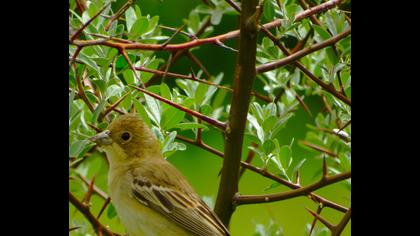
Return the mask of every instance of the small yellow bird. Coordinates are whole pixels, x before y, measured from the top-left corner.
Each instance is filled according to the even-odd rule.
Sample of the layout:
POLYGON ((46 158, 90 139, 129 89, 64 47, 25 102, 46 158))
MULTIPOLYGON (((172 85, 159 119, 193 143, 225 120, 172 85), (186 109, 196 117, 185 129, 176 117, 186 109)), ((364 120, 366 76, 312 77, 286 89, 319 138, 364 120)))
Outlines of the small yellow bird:
POLYGON ((231 235, 227 229, 212 210, 203 202, 180 172, 162 157, 160 145, 146 124, 135 114, 121 115, 107 127, 108 129, 90 138, 103 148, 109 161, 108 183, 110 196, 122 223, 130 236, 188 236, 192 235, 209 236, 220 236, 231 235))

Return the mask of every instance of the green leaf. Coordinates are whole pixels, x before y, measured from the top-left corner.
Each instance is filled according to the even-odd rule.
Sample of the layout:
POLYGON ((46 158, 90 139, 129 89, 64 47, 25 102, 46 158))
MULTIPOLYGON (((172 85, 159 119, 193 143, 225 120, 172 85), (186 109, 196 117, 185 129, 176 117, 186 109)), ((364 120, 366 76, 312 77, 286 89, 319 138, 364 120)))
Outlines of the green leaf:
POLYGON ((281 147, 279 151, 279 155, 282 166, 286 169, 288 169, 292 161, 292 151, 290 147, 286 145, 285 145, 281 147))
POLYGON ((185 115, 185 112, 181 111, 174 107, 170 107, 164 111, 162 115, 161 126, 163 129, 168 130, 172 128, 182 121, 185 115))
POLYGON ((278 119, 276 116, 269 116, 268 118, 263 121, 263 129, 265 133, 271 133, 272 128, 273 128, 276 123, 278 119))
MULTIPOLYGON (((328 60, 329 58, 330 63, 334 65, 338 63, 339 61, 336 54, 331 46, 330 46, 325 49, 327 54, 328 60)), ((329 33, 323 28, 317 25, 313 25, 314 29, 318 34, 322 40, 323 42, 331 37, 329 33)))
POLYGON ((212 13, 211 17, 211 21, 212 25, 218 25, 221 21, 223 14, 223 10, 218 9, 216 8, 212 13))
POLYGON ((248 120, 251 124, 256 130, 257 134, 257 136, 262 144, 263 143, 264 143, 265 138, 264 131, 260 125, 257 120, 253 115, 249 114, 248 114, 247 118, 248 120))
POLYGON ((149 109, 145 111, 149 111, 151 118, 157 126, 158 124, 159 126, 161 119, 161 107, 158 101, 154 98, 146 94, 144 94, 145 100, 148 108, 149 109))
POLYGON ((189 27, 191 28, 193 32, 191 33, 194 33, 198 31, 200 26, 200 18, 198 12, 193 10, 194 11, 191 11, 189 15, 189 19, 188 24, 189 22, 189 27))
POLYGON ((267 141, 266 139, 262 146, 265 153, 268 154, 272 152, 275 147, 275 144, 273 140, 269 139, 267 141))
POLYGON ((91 122, 92 124, 96 124, 98 119, 99 115, 103 110, 104 109, 107 102, 105 99, 102 99, 96 108, 92 116, 91 122))
POLYGON ((116 210, 115 209, 115 208, 112 203, 109 203, 107 211, 107 216, 109 219, 113 219, 117 214, 116 210))
POLYGON ((195 97, 196 103, 197 105, 201 105, 205 97, 206 93, 207 90, 209 86, 202 83, 199 83, 195 92, 195 97))
POLYGON ((69 156, 72 157, 81 158, 87 149, 91 148, 93 145, 90 141, 86 139, 87 140, 78 140, 73 143, 72 144, 69 149, 69 156))
MULTIPOLYGON (((160 95, 165 98, 172 101, 172 95, 170 89, 165 83, 161 83, 160 86, 160 95)), ((170 107, 171 107, 171 105, 164 103, 160 104, 162 105, 162 110, 164 111, 170 107)))
POLYGON ((180 123, 176 124, 173 128, 178 128, 184 131, 184 130, 188 130, 192 129, 201 128, 204 130, 208 130, 208 127, 206 125, 199 123, 185 122, 187 123, 180 123))
POLYGON ((145 32, 148 27, 149 23, 147 18, 146 17, 142 17, 136 20, 136 21, 129 32, 128 37, 128 39, 134 40, 141 36, 141 35, 145 33, 145 32))
POLYGON ((125 16, 127 31, 130 31, 135 22, 136 22, 137 18, 135 11, 132 7, 129 7, 125 12, 125 16))
POLYGON ((153 16, 150 20, 146 31, 145 34, 149 34, 149 33, 153 32, 158 24, 159 20, 159 16, 157 15, 155 16, 153 16))
POLYGON ((150 119, 143 105, 136 99, 134 99, 133 102, 133 104, 137 112, 146 124, 150 127, 152 126, 150 119))
POLYGON ((267 21, 271 21, 273 20, 275 15, 275 11, 274 6, 271 0, 265 0, 263 7, 263 14, 265 18, 267 21))
POLYGON ((287 113, 287 114, 280 118, 276 123, 272 129, 272 135, 273 137, 276 136, 279 131, 283 128, 284 128, 284 124, 293 116, 293 113, 287 113))

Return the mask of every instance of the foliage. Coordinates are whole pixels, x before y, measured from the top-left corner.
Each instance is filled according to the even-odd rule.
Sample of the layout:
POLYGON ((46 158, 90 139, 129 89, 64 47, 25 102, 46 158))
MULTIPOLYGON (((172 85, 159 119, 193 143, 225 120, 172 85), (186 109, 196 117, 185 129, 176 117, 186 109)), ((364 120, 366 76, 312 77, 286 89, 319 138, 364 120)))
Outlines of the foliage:
MULTIPOLYGON (((227 122, 229 118, 230 104, 232 96, 232 82, 223 71, 208 71, 191 52, 201 51, 204 46, 196 45, 171 51, 168 56, 146 47, 134 50, 106 45, 107 40, 123 44, 138 43, 145 45, 169 45, 176 41, 186 42, 214 36, 215 29, 220 28, 225 16, 235 17, 240 14, 226 1, 221 0, 201 1, 183 20, 184 26, 171 30, 160 23, 163 16, 144 14, 146 6, 137 2, 124 8, 125 1, 108 5, 108 0, 86 1, 70 0, 69 21, 71 38, 82 27, 87 26, 69 44, 69 158, 70 192, 80 199, 84 199, 91 188, 91 180, 95 177, 95 187, 106 193, 107 162, 103 153, 87 139, 102 129, 119 114, 137 112, 149 126, 161 144, 164 157, 170 159, 173 154, 180 152, 188 152, 192 144, 178 138, 184 136, 192 137, 193 144, 202 143, 201 137, 219 130, 211 121, 227 122), (186 67, 192 68, 189 74, 170 74, 172 64, 183 55, 191 60, 186 67), (183 107, 186 111, 137 90, 133 86, 139 87, 146 86, 148 91, 183 107), (195 111, 210 119, 207 123, 189 111, 195 111), (76 42, 87 42, 92 44, 82 46, 76 42), (120 12, 119 17, 111 21, 120 12)), ((351 107, 339 98, 321 87, 295 64, 291 63, 257 75, 256 87, 249 109, 245 134, 250 144, 246 150, 254 153, 261 161, 258 167, 293 184, 305 168, 308 158, 296 155, 294 150, 298 147, 319 159, 326 158, 329 176, 351 171, 351 107), (313 122, 301 125, 309 129, 303 139, 293 139, 289 142, 278 141, 283 132, 287 132, 288 124, 300 109, 307 111, 313 122), (322 111, 317 111, 309 106, 315 102, 322 105, 322 111)), ((345 12, 336 8, 314 15, 319 24, 308 17, 296 21, 296 16, 306 10, 300 1, 287 1, 261 0, 263 12, 260 21, 266 23, 281 19, 283 24, 271 29, 275 37, 292 54, 312 44, 324 42, 342 33, 351 26, 345 12)), ((347 35, 332 46, 325 47, 298 59, 309 72, 336 91, 351 100, 351 38, 347 35)), ((257 47, 257 65, 272 63, 289 55, 261 32, 257 47)), ((107 210, 99 219, 105 225, 113 225, 112 231, 123 233, 121 226, 114 223, 118 218, 112 204, 105 205, 106 198, 95 190, 90 210, 97 215, 104 205, 107 210)), ((87 235, 95 233, 88 221, 70 204, 70 227, 77 226, 71 235, 87 235)), ((281 221, 276 223, 273 218, 267 225, 257 224, 253 235, 284 235, 281 221)), ((272 180, 262 191, 280 191, 282 183, 272 180)), ((214 41, 209 47, 219 47, 232 54, 232 47, 221 41, 214 41)), ((348 179, 341 183, 346 189, 348 199, 352 183, 348 179)), ((326 228, 316 227, 313 235, 324 235, 326 228)), ((312 177, 317 177, 322 174, 322 166, 318 166, 312 177)), ((214 202, 212 198, 206 196, 206 202, 214 202)), ((221 61, 206 61, 206 63, 224 63, 221 61)), ((311 182, 309 177, 301 182, 311 182)), ((323 1, 311 1, 318 5, 323 1)), ((166 51, 165 47, 158 50, 166 51)))

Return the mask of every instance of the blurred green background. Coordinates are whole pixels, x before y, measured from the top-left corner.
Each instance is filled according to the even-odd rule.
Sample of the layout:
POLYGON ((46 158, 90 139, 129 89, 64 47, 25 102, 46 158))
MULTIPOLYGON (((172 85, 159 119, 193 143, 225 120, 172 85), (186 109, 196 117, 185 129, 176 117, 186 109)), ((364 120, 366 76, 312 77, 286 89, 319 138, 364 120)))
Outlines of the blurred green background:
MULTIPOLYGON (((294 198, 294 199, 266 204, 248 205, 239 206, 233 216, 230 225, 230 229, 233 236, 244 236, 253 235, 257 224, 269 225, 270 220, 282 227, 285 235, 307 235, 306 225, 311 223, 313 219, 304 207, 316 211, 317 207, 312 201, 305 197, 294 198)), ((216 198, 219 181, 218 175, 222 162, 221 158, 194 146, 187 144, 187 150, 172 155, 168 160, 176 166, 188 179, 199 195, 214 202, 216 198)), ((322 160, 317 152, 308 150, 298 145, 297 140, 303 140, 308 130, 306 124, 314 124, 314 119, 300 107, 277 137, 280 145, 289 144, 294 138, 293 157, 296 162, 303 158, 308 158, 301 170, 302 185, 313 183, 319 179, 319 171, 322 165, 322 160)), ((135 2, 140 6, 143 15, 160 15, 159 24, 177 28, 183 24, 183 19, 188 17, 189 12, 202 1, 198 0, 181 0, 173 1, 144 0, 135 2)), ((225 75, 222 84, 230 84, 233 77, 236 53, 213 45, 204 45, 198 50, 193 50, 193 54, 201 60, 213 76, 221 72, 225 75)), ((266 191, 264 190, 274 182, 250 171, 246 171, 240 182, 240 194, 259 194, 280 192, 290 190, 282 186, 266 191)), ((95 154, 85 162, 86 166, 95 166, 96 168, 85 169, 89 178, 96 175, 96 183, 102 190, 107 191, 106 180, 107 166, 103 157, 95 154)), ((349 192, 341 182, 317 191, 321 196, 345 206, 349 206, 350 200, 349 192)), ((212 35, 228 32, 237 28, 237 15, 224 15, 220 25, 214 26, 215 30, 212 35)), ((202 134, 204 142, 218 149, 223 151, 223 137, 217 130, 211 130, 202 134)), ((191 63, 188 59, 182 58, 171 67, 169 71, 187 74, 190 72, 191 63)), ((318 97, 306 97, 305 101, 314 115, 321 112, 322 104, 318 97)), ((339 222, 343 214, 336 211, 325 208, 322 213, 324 217, 334 224, 339 222)), ((101 217, 102 222, 109 225, 116 232, 124 232, 123 226, 105 217, 101 217)), ((83 217, 70 205, 70 220, 82 222, 83 217)), ((243 158, 247 156, 248 151, 247 147, 251 141, 246 136, 243 151, 243 158)), ((93 212, 98 212, 103 204, 95 204, 91 207, 93 212)), ((253 88, 262 92, 261 83, 257 80, 253 88)), ((251 164, 261 167, 261 162, 256 156, 251 164)), ((350 222, 342 235, 350 235, 350 222)), ((103 203, 102 199, 95 195, 92 200, 103 203)), ((168 54, 164 52, 157 54, 163 58, 168 58, 168 54)), ((227 45, 232 46, 236 45, 236 40, 230 40, 227 45)), ((191 132, 187 132, 182 135, 193 137, 191 132)), ((115 8, 120 4, 126 1, 117 1, 115 8)), ((83 194, 79 192, 77 196, 81 198, 83 194)), ((76 183, 70 182, 70 188, 76 183)), ((230 103, 230 97, 225 101, 230 103)), ((83 170, 83 165, 78 168, 83 170)), ((109 212, 103 214, 113 214, 109 212)), ((317 226, 321 226, 318 221, 317 226)))

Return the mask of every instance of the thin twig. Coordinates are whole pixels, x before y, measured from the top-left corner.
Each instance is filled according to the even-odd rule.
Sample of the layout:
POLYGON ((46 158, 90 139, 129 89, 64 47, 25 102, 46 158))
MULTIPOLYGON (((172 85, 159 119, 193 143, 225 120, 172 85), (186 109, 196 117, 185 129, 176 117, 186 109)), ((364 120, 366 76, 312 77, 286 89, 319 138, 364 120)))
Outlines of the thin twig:
MULTIPOLYGON (((272 62, 260 65, 256 67, 257 73, 262 73, 279 68, 280 67, 292 63, 309 54, 316 51, 329 46, 346 37, 351 34, 351 29, 349 28, 342 32, 320 43, 315 44, 308 47, 288 56, 277 61, 272 62)), ((311 79, 327 91, 345 103, 351 106, 351 101, 345 96, 341 92, 336 91, 334 87, 325 83, 317 77, 310 77, 311 79)))
POLYGON ((101 10, 97 13, 90 19, 85 23, 83 24, 81 28, 74 33, 70 38, 70 43, 74 41, 86 27, 102 13, 111 3, 112 2, 109 2, 103 6, 101 10))
POLYGON ((75 208, 79 210, 85 217, 90 223, 95 231, 97 233, 101 232, 108 236, 119 236, 121 235, 110 231, 107 227, 102 225, 94 215, 90 212, 89 207, 81 202, 70 192, 69 193, 69 200, 75 208))
POLYGON ((106 31, 108 31, 111 25, 114 21, 119 19, 122 14, 135 2, 132 0, 127 0, 127 2, 114 14, 106 25, 105 28, 106 31))
POLYGON ((253 204, 264 203, 283 200, 294 198, 299 196, 303 196, 316 190, 335 183, 349 178, 351 177, 351 172, 344 172, 346 173, 341 173, 333 176, 329 176, 323 177, 317 182, 307 186, 285 192, 272 194, 256 195, 238 195, 240 194, 235 195, 234 200, 235 204, 239 205, 248 204, 253 204))
POLYGON ((226 124, 224 123, 207 116, 202 114, 198 112, 187 108, 171 101, 156 94, 152 93, 149 91, 145 89, 130 85, 129 86, 148 95, 163 102, 176 108, 198 118, 223 131, 225 131, 226 127, 226 124))

